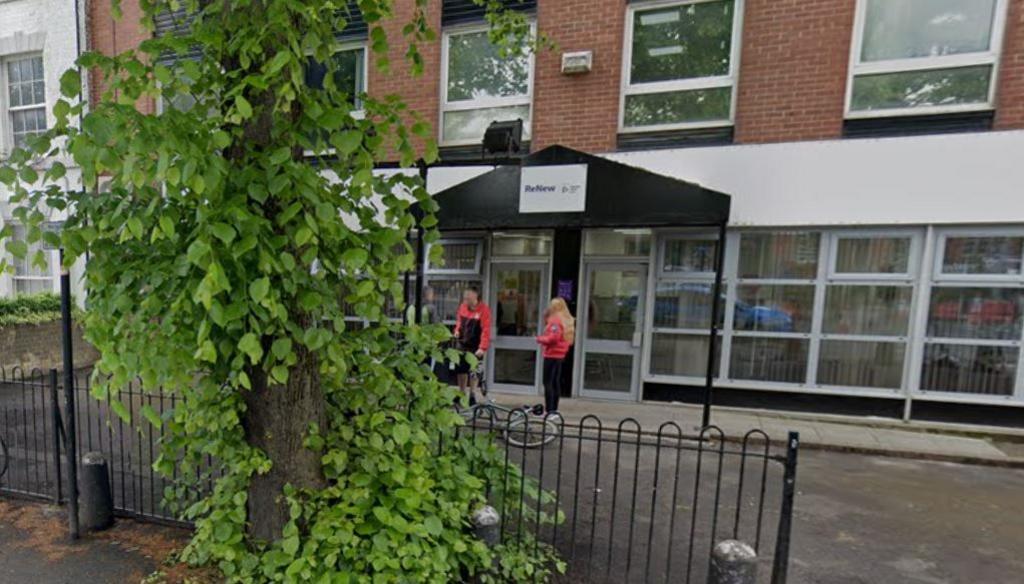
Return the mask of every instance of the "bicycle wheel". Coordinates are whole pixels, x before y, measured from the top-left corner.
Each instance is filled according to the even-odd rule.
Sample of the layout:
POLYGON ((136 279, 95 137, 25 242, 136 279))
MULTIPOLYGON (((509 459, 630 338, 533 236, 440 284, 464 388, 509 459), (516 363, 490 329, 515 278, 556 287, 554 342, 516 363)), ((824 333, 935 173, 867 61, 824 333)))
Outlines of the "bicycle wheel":
POLYGON ((0 437, 0 478, 1 480, 8 470, 9 462, 9 453, 5 441, 0 437))
POLYGON ((543 446, 553 441, 560 433, 560 426, 548 417, 540 417, 518 410, 512 414, 504 432, 504 438, 510 444, 518 447, 529 448, 535 448, 543 446))
POLYGON ((494 427, 500 424, 497 412, 491 404, 486 403, 482 403, 460 410, 459 413, 466 422, 467 426, 478 427, 494 427))

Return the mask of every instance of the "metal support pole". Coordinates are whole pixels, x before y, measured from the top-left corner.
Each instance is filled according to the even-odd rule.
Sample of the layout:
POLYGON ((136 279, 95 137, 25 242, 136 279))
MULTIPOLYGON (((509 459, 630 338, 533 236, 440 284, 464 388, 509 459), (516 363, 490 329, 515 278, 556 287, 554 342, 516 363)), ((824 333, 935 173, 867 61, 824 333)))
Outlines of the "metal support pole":
POLYGON ((791 431, 788 435, 781 509, 778 527, 773 565, 771 584, 787 584, 789 554, 795 493, 795 486, 799 440, 799 433, 791 431))
MULTIPOLYGON (((422 305, 423 299, 425 251, 424 230, 422 226, 422 217, 417 217, 417 224, 416 261, 415 304, 414 324, 422 324, 422 305)), ((420 178, 422 179, 424 188, 426 187, 429 166, 421 158, 418 163, 420 178)))
POLYGON ((52 435, 54 454, 55 488, 54 495, 54 505, 59 505, 62 497, 62 481, 61 456, 62 439, 60 430, 62 425, 60 410, 58 371, 52 368, 50 370, 50 392, 52 411, 52 435))
POLYGON ((79 539, 78 513, 77 454, 76 433, 73 355, 72 338, 70 272, 64 265, 63 248, 60 253, 61 273, 60 277, 64 382, 66 430, 66 453, 69 488, 69 534, 71 539, 79 539))
POLYGON ((718 338, 718 322, 720 314, 719 303, 721 293, 726 242, 726 223, 722 222, 719 226, 718 239, 715 258, 715 277, 712 289, 710 334, 707 358, 707 365, 703 400, 702 427, 710 426, 711 420, 712 390, 713 385, 716 353, 718 338))

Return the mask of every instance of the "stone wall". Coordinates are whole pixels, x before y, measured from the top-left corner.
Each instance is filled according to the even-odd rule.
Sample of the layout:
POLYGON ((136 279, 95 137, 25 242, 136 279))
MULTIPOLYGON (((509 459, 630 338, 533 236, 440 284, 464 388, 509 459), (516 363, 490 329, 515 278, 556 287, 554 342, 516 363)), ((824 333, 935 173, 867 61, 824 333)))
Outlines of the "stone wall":
MULTIPOLYGON (((7 372, 18 366, 27 373, 34 369, 47 370, 51 368, 62 369, 63 365, 61 338, 61 324, 59 320, 47 323, 16 325, 0 328, 0 368, 7 372)), ((74 365, 76 369, 90 366, 98 360, 99 355, 96 349, 85 341, 80 328, 75 326, 73 332, 74 365)))

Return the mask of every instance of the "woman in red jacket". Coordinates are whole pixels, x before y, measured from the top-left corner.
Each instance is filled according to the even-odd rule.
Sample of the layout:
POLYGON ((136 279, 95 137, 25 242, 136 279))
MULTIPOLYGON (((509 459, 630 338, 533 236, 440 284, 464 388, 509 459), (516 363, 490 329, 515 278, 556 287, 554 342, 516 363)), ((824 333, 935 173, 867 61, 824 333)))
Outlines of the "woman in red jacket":
POLYGON ((547 414, 557 413, 561 389, 562 364, 566 355, 574 342, 575 332, 575 320, 571 314, 564 299, 556 297, 551 300, 549 307, 545 312, 546 325, 543 334, 537 337, 537 342, 543 346, 543 381, 545 392, 545 409, 547 414))

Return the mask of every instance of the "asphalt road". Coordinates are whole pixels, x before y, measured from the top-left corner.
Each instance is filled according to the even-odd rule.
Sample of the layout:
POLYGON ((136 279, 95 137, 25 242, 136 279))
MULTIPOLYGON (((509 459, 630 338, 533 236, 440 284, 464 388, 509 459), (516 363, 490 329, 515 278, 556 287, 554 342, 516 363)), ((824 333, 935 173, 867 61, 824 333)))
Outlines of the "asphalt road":
POLYGON ((790 583, 796 584, 1017 584, 1024 582, 1024 470, 1016 470, 811 451, 804 451, 800 456, 790 583))

